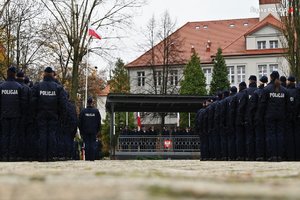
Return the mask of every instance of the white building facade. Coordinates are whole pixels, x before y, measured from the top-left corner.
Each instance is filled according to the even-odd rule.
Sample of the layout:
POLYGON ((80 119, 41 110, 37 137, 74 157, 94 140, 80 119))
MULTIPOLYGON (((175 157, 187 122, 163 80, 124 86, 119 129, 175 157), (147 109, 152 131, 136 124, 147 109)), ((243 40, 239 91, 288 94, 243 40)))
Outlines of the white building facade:
MULTIPOLYGON (((180 36, 184 38, 185 43, 182 47, 183 53, 181 56, 185 58, 185 62, 173 63, 169 66, 168 73, 168 87, 169 94, 177 94, 180 88, 180 82, 183 78, 184 67, 190 58, 190 56, 193 51, 197 52, 201 60, 201 66, 205 75, 208 90, 212 78, 214 58, 219 47, 222 48, 228 71, 228 79, 232 86, 236 86, 243 81, 247 83, 250 75, 255 75, 259 78, 264 75, 268 76, 272 71, 277 70, 282 75, 289 76, 289 70, 288 63, 284 56, 284 46, 285 42, 284 37, 280 30, 282 26, 277 13, 274 14, 274 10, 277 0, 260 0, 260 17, 256 18, 199 22, 192 22, 188 23, 176 31, 180 36)), ((162 66, 158 57, 157 65, 148 66, 149 56, 154 52, 149 51, 126 66, 129 72, 130 80, 131 93, 154 94, 161 85, 162 66)), ((166 119, 166 124, 176 124, 177 120, 177 115, 173 113, 166 119)), ((145 117, 146 124, 155 124, 160 123, 158 119, 145 117)), ((162 44, 158 44, 154 49, 159 47, 162 44)))

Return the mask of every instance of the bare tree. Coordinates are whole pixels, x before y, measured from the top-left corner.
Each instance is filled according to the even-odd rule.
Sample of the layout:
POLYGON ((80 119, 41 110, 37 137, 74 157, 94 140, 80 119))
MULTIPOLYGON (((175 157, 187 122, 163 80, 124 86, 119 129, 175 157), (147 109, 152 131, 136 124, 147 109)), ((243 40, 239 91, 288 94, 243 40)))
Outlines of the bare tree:
MULTIPOLYGON (((0 19, 1 19, 5 10, 5 9, 8 5, 10 1, 11 0, 7 0, 3 2, 4 3, 0 5, 0 19)), ((1 27, 1 23, 0 25, 1 27)))
MULTIPOLYGON (((160 20, 161 24, 157 24, 154 15, 149 21, 144 35, 147 41, 146 46, 150 49, 145 54, 147 58, 146 65, 151 68, 152 74, 152 79, 151 79, 145 83, 148 87, 147 93, 154 94, 160 94, 164 95, 169 94, 178 94, 178 88, 176 84, 180 82, 179 74, 176 74, 177 80, 175 84, 172 79, 174 75, 173 73, 172 66, 175 66, 183 61, 181 48, 184 41, 176 31, 175 33, 176 26, 176 22, 172 20, 168 12, 166 10, 160 20), (157 41, 160 41, 157 45, 157 41)), ((160 113, 161 123, 162 128, 165 123, 165 117, 168 113, 160 113)))
POLYGON ((47 38, 41 37, 44 31, 43 29, 44 27, 39 18, 41 14, 43 9, 43 5, 33 0, 11 0, 7 5, 4 11, 3 10, 1 39, 6 50, 5 55, 6 59, 3 68, 5 68, 14 63, 17 67, 26 71, 30 65, 37 65, 40 63, 40 59, 45 57, 44 53, 41 49, 46 39, 47 38))
MULTIPOLYGON (((72 100, 76 101, 77 94, 79 86, 79 68, 84 56, 87 54, 87 44, 91 39, 88 35, 88 30, 89 25, 97 29, 105 30, 111 27, 118 28, 124 28, 124 25, 128 25, 132 16, 132 9, 139 7, 143 1, 139 0, 116 0, 112 1, 104 0, 68 0, 64 1, 56 0, 42 0, 42 1, 55 20, 62 31, 62 37, 65 37, 70 50, 71 50, 72 78, 71 85, 71 93, 70 95, 72 100)), ((104 54, 110 50, 100 47, 99 47, 88 50, 95 53, 100 52, 104 54)))
POLYGON ((280 11, 285 11, 280 13, 281 15, 281 20, 283 23, 282 33, 283 33, 285 39, 282 41, 284 48, 286 48, 287 49, 286 58, 289 64, 290 69, 290 73, 296 77, 297 81, 299 81, 300 79, 300 40, 299 42, 300 34, 300 1, 298 0, 284 0, 279 4, 280 11))

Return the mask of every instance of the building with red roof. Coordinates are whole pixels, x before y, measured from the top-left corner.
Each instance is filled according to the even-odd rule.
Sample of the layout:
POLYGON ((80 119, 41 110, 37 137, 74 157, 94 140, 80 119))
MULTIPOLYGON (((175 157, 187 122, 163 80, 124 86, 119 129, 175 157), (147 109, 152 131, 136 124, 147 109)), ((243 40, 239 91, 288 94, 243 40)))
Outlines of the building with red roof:
MULTIPOLYGON (((169 79, 169 85, 173 87, 169 90, 174 93, 178 92, 180 87, 180 81, 183 77, 183 70, 193 52, 195 52, 200 56, 201 66, 204 71, 208 89, 211 82, 214 60, 218 48, 222 48, 228 71, 228 79, 232 85, 237 85, 243 81, 248 82, 249 75, 255 75, 259 78, 264 75, 269 75, 273 70, 277 70, 284 75, 288 75, 288 64, 284 56, 285 50, 284 45, 281 43, 285 41, 281 31, 283 27, 279 15, 277 11, 280 0, 260 0, 260 14, 259 18, 251 18, 209 21, 189 22, 187 23, 170 35, 168 39, 175 41, 169 44, 171 48, 178 50, 175 56, 170 56, 168 61, 169 79)), ((129 72, 131 88, 131 93, 153 93, 153 85, 160 86, 160 81, 159 77, 164 66, 163 49, 166 41, 162 41, 151 49, 133 61, 126 65, 129 72)))

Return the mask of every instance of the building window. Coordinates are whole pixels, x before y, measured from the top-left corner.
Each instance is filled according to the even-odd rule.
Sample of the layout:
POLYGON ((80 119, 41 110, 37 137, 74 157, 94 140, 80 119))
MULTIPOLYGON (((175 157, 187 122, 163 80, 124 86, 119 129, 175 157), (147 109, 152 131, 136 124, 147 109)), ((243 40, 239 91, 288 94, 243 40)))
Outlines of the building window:
POLYGON ((157 86, 161 86, 162 82, 162 71, 155 71, 154 74, 154 84, 157 86))
POLYGON ((270 64, 269 67, 269 73, 272 73, 274 71, 278 71, 278 64, 270 64))
POLYGON ((138 86, 145 86, 145 72, 143 71, 139 72, 137 72, 138 82, 138 86))
POLYGON ((228 79, 230 83, 230 84, 234 84, 235 83, 235 79, 234 66, 229 66, 227 67, 228 69, 228 79))
POLYGON ((276 48, 278 48, 278 40, 271 40, 270 42, 269 40, 270 47, 271 49, 276 48))
POLYGON ((170 73, 169 77, 170 79, 170 85, 177 86, 178 84, 178 71, 176 70, 172 70, 168 73, 170 73))
POLYGON ((238 65, 237 68, 237 79, 238 83, 245 81, 245 65, 238 65))
POLYGON ((258 70, 259 80, 262 76, 267 75, 268 71, 267 73, 267 65, 258 65, 258 70))
POLYGON ((258 49, 266 49, 266 41, 258 41, 257 43, 258 49))
POLYGON ((206 85, 210 85, 212 77, 212 75, 211 68, 206 68, 208 69, 203 69, 204 74, 206 79, 206 85))

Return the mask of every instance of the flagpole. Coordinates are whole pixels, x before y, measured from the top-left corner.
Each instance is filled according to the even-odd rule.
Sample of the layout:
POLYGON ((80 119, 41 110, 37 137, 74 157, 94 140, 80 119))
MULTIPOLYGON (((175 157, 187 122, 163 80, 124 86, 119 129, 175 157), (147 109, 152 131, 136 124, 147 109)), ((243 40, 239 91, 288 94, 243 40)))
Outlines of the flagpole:
MULTIPOLYGON (((89 61, 88 63, 89 57, 89 34, 87 34, 87 39, 88 37, 87 44, 87 57, 86 66, 85 75, 86 75, 85 79, 86 77, 85 82, 85 103, 84 105, 86 106, 84 106, 86 109, 87 105, 87 100, 88 96, 87 98, 88 83, 88 67, 89 61)), ((87 31, 89 31, 89 22, 88 24, 87 31)))

